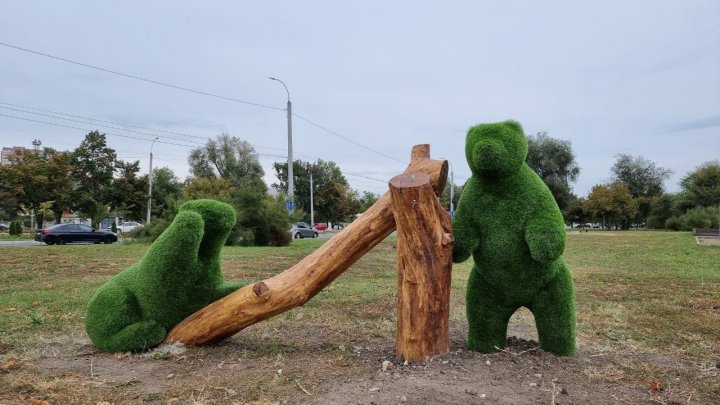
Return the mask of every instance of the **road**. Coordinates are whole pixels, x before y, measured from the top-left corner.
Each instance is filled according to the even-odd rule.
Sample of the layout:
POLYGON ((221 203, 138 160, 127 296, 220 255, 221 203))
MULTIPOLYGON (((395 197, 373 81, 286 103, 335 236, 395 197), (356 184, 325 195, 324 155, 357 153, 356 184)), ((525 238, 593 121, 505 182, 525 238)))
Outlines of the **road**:
MULTIPOLYGON (((32 240, 18 240, 14 241, 0 241, 0 247, 22 247, 43 246, 47 246, 45 243, 32 240)), ((319 232, 319 239, 329 239, 333 237, 337 232, 319 232)))
POLYGON ((39 242, 32 240, 20 240, 16 241, 0 241, 0 247, 10 246, 14 247, 23 246, 46 246, 45 243, 39 242))

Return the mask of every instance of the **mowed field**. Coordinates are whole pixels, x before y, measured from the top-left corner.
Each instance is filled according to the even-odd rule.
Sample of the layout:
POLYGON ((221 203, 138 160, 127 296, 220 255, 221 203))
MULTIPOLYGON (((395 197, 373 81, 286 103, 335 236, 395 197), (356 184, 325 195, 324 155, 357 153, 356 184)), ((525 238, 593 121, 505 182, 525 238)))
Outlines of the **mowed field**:
MULTIPOLYGON (((394 358, 395 318, 395 258, 394 239, 385 240, 307 304, 250 327, 218 345, 187 349, 115 354, 98 353, 83 331, 84 308, 96 289, 116 273, 138 261, 149 246, 144 244, 84 245, 0 248, 0 403, 210 403, 379 403, 720 403, 720 246, 698 246, 692 234, 644 231, 569 233, 565 255, 576 284, 578 320, 578 356, 561 360, 538 349, 532 314, 522 309, 511 320, 508 349, 489 356, 465 351, 465 285, 472 261, 454 266, 451 305, 451 352, 422 364, 402 364, 394 358)), ((222 265, 226 279, 259 281, 283 271, 320 246, 324 240, 298 240, 283 248, 224 248, 222 265)))

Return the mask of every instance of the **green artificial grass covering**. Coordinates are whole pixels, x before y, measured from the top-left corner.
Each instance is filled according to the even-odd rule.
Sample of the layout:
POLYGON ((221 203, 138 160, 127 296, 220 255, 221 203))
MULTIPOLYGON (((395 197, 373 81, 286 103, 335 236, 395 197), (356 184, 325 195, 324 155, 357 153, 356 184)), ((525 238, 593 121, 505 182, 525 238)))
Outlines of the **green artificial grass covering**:
POLYGON ((525 163, 528 147, 522 127, 515 121, 477 125, 469 130, 466 141, 466 155, 472 174, 466 184, 453 219, 454 242, 453 262, 462 262, 473 256, 474 266, 469 277, 467 291, 468 349, 487 353, 505 347, 509 319, 517 309, 524 306, 534 314, 541 349, 563 356, 575 355, 575 303, 573 281, 562 256, 565 244, 565 231, 562 215, 551 193, 538 175, 525 163))
POLYGON ((183 204, 173 222, 154 242, 140 262, 124 270, 102 285, 88 305, 85 322, 86 330, 92 341, 99 349, 109 352, 137 351, 153 347, 162 342, 170 329, 188 316, 210 303, 238 289, 241 283, 223 283, 220 265, 220 253, 227 237, 236 220, 235 210, 230 206, 214 200, 193 200, 183 204))

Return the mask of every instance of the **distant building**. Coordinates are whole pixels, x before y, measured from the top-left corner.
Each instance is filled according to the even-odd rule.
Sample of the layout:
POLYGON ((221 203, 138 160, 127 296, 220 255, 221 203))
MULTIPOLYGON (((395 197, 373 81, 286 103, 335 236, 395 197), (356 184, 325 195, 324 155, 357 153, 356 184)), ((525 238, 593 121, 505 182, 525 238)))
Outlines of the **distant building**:
POLYGON ((8 165, 12 164, 11 157, 20 151, 34 152, 37 155, 41 151, 42 141, 36 139, 31 142, 35 149, 31 149, 20 146, 7 147, 3 147, 0 153, 0 166, 8 165))
POLYGON ((19 151, 32 151, 34 150, 19 146, 15 146, 11 147, 3 147, 0 153, 0 165, 8 165, 12 164, 10 158, 14 155, 19 151))
POLYGON ((61 216, 61 220, 60 223, 73 223, 80 224, 91 225, 91 221, 88 219, 82 219, 81 217, 74 213, 70 211, 64 211, 61 216))

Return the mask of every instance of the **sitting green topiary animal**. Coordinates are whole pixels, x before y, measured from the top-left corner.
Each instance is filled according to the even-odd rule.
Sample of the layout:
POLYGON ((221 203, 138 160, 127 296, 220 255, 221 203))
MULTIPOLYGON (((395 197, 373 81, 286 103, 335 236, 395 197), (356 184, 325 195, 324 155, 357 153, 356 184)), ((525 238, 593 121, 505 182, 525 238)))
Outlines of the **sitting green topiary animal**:
POLYGON ((541 348, 558 355, 570 356, 575 354, 575 304, 573 281, 562 256, 565 244, 565 231, 562 215, 551 193, 541 179, 525 162, 528 146, 522 127, 515 121, 477 125, 469 130, 466 141, 466 157, 472 173, 464 188, 453 222, 454 239, 453 262, 464 262, 472 253, 474 265, 469 276, 467 289, 468 349, 487 353, 505 347, 508 321, 517 308, 524 306, 534 314, 541 348))
POLYGON ((235 210, 230 206, 214 200, 194 200, 183 204, 173 222, 155 241, 140 262, 124 270, 102 285, 88 305, 85 323, 87 332, 93 342, 99 349, 110 352, 138 351, 152 347, 162 342, 170 329, 195 311, 241 287, 239 283, 223 283, 220 265, 220 252, 230 231, 236 220, 235 210))

